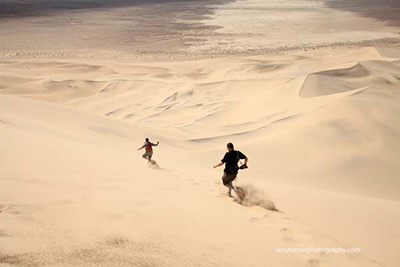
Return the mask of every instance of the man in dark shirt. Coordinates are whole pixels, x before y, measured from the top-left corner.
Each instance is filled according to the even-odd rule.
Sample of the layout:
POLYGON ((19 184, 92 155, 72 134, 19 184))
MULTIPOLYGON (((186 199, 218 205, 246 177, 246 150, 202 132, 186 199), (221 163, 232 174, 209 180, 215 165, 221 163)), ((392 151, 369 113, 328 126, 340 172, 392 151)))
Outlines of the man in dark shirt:
POLYGON ((225 164, 224 173, 222 179, 224 185, 229 188, 228 195, 231 196, 231 190, 234 190, 236 192, 234 187, 232 183, 236 178, 239 170, 238 163, 240 159, 244 159, 244 163, 241 168, 246 168, 247 166, 248 158, 242 153, 240 151, 234 150, 234 146, 231 142, 227 144, 227 148, 228 152, 225 155, 221 162, 214 166, 214 168, 216 168, 225 164))

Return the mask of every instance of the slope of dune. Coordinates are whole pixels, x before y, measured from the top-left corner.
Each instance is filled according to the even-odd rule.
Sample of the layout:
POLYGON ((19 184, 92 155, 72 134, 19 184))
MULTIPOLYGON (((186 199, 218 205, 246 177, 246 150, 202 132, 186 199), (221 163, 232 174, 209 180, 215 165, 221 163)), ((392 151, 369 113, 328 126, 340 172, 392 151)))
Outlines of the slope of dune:
POLYGON ((400 146, 398 141, 400 136, 400 62, 395 49, 364 48, 360 49, 325 49, 312 52, 272 57, 223 58, 194 61, 159 62, 141 62, 26 60, 0 62, 0 161, 2 165, 0 181, 0 264, 22 266, 266 266, 397 266, 400 262, 396 247, 399 234, 400 146), (238 182, 246 191, 247 197, 242 206, 229 199, 220 183, 220 172, 211 168, 223 156, 225 143, 231 141, 250 158, 250 168, 240 173, 238 182), (362 253, 350 254, 293 253, 283 254, 275 252, 276 247, 353 247, 362 249, 362 253), (162 143, 156 149, 153 164, 147 163, 136 150, 147 136, 162 143), (279 212, 271 210, 275 205, 279 212))
MULTIPOLYGON (((1 264, 15 266, 108 266, 112 265, 157 266, 180 266, 188 264, 198 266, 242 266, 248 264, 262 266, 266 261, 275 264, 312 266, 320 261, 325 264, 331 261, 347 266, 353 266, 366 261, 361 257, 353 259, 346 257, 326 257, 304 255, 276 256, 274 252, 275 246, 282 247, 314 240, 314 244, 335 244, 334 240, 326 237, 312 236, 308 227, 292 220, 282 213, 266 210, 264 204, 269 201, 259 189, 248 189, 254 200, 248 199, 245 205, 257 206, 245 208, 232 202, 215 191, 214 185, 196 175, 188 176, 181 170, 171 168, 168 159, 148 165, 139 157, 132 155, 135 148, 133 143, 142 137, 144 130, 137 126, 133 126, 60 106, 12 97, 0 96, 2 150, 9 153, 2 154, 1 221, 1 264)), ((161 141, 169 156, 175 158, 181 153, 171 146, 175 141, 163 137, 161 141)))

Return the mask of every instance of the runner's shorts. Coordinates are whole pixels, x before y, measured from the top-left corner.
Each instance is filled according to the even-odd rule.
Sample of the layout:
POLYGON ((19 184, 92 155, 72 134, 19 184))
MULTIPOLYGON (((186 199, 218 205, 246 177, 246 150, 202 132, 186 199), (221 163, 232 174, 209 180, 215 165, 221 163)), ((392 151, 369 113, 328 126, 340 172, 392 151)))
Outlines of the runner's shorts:
POLYGON ((143 157, 147 158, 151 158, 153 154, 152 152, 148 152, 146 151, 143 155, 143 157))
POLYGON ((222 177, 222 181, 224 185, 228 185, 229 184, 235 180, 237 176, 237 173, 230 173, 224 172, 223 176, 222 177))

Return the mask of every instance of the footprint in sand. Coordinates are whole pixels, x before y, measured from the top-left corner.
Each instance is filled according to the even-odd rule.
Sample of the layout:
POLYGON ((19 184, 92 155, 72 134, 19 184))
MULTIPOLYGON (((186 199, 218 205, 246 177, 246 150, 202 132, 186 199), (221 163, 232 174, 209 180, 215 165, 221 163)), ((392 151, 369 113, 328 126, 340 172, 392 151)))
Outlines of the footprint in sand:
POLYGON ((13 236, 9 234, 2 230, 0 230, 0 238, 12 237, 13 236))
POLYGON ((311 259, 308 260, 306 264, 307 267, 319 267, 320 265, 320 261, 316 259, 311 258, 311 259))
POLYGON ((23 262, 23 260, 18 256, 14 255, 2 254, 0 251, 0 264, 2 267, 4 263, 4 266, 22 266, 23 262))
POLYGON ((8 205, 1 205, 0 203, 0 214, 4 212, 8 207, 8 205))
POLYGON ((9 204, 11 205, 0 205, 0 215, 5 214, 13 215, 14 216, 18 216, 23 219, 25 220, 32 221, 34 220, 31 214, 38 210, 37 209, 37 208, 31 206, 21 205, 9 204))
POLYGON ((120 247, 124 247, 129 244, 130 241, 127 239, 123 237, 114 237, 107 239, 105 242, 106 245, 108 246, 122 248, 120 247))
POLYGON ((288 242, 292 242, 296 241, 294 240, 292 231, 286 227, 283 227, 279 229, 279 230, 283 236, 284 240, 288 242))

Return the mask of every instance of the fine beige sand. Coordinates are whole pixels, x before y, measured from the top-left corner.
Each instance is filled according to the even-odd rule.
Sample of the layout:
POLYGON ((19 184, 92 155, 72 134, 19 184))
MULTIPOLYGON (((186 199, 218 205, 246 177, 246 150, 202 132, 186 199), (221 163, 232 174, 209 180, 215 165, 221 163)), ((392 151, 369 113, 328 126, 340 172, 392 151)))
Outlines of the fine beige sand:
POLYGON ((1 59, 0 66, 0 266, 310 266, 388 266, 400 266, 399 246, 400 230, 400 48, 368 48, 331 48, 283 55, 209 59, 193 61, 137 61, 58 59, 1 59), (247 193, 243 203, 228 197, 220 179, 223 170, 211 168, 222 158, 229 140, 249 157, 249 169, 240 172, 237 182, 247 193), (359 253, 277 253, 276 248, 361 248, 359 253), (154 162, 148 163, 137 149, 146 137, 161 144, 155 148, 154 162))

